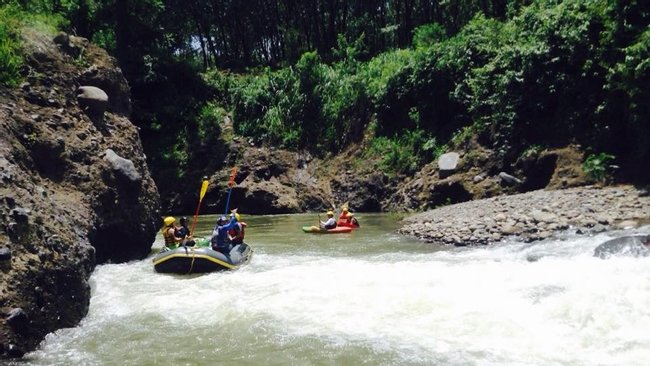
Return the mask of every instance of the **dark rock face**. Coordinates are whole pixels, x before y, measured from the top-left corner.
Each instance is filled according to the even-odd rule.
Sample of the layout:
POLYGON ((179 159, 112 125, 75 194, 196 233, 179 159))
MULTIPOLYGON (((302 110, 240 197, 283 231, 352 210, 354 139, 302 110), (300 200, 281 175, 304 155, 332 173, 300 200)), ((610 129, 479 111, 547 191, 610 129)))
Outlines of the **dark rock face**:
MULTIPOLYGON (((299 153, 261 147, 246 147, 234 140, 231 144, 231 152, 226 155, 224 162, 213 171, 209 172, 209 187, 203 201, 202 214, 224 213, 229 191, 228 183, 233 165, 236 166, 235 184, 230 193, 229 209, 238 208, 240 213, 268 214, 295 213, 313 210, 323 210, 331 205, 328 200, 330 196, 329 181, 316 179, 313 166, 305 163, 303 155, 299 153)), ((167 201, 162 204, 167 212, 193 212, 196 207, 201 180, 204 172, 198 172, 194 180, 190 179, 178 183, 181 188, 173 187, 174 192, 164 192, 165 187, 161 187, 161 194, 167 201), (173 194, 178 191, 184 194, 173 194)))
POLYGON ((50 37, 29 32, 26 37, 26 81, 18 88, 12 90, 0 85, 0 285, 0 353, 4 357, 19 357, 35 348, 46 334, 61 328, 74 326, 87 314, 90 297, 89 276, 97 263, 120 262, 143 258, 148 254, 160 224, 159 195, 147 169, 137 129, 128 119, 128 86, 115 63, 105 52, 81 38, 59 34, 56 46, 50 37), (80 85, 95 86, 105 91, 109 101, 100 120, 93 121, 76 98, 80 85), (75 55, 91 66, 85 70, 78 69, 71 57, 75 55))
MULTIPOLYGON (((475 137, 426 165, 412 176, 390 174, 381 170, 381 157, 364 157, 363 147, 368 145, 368 140, 350 146, 339 154, 325 159, 313 157, 306 151, 294 152, 248 144, 236 136, 230 141, 220 141, 208 155, 215 157, 200 163, 185 181, 166 186, 164 181, 160 185, 165 212, 194 212, 202 176, 210 175, 210 186, 200 213, 224 213, 229 188, 226 184, 233 165, 237 166, 236 184, 231 193, 230 208, 239 207, 242 213, 269 214, 320 211, 340 207, 346 203, 351 210, 359 212, 398 211, 420 211, 457 203, 543 189, 561 189, 588 185, 589 181, 582 170, 583 155, 579 146, 571 145, 561 148, 534 150, 524 153, 513 166, 505 166, 495 151, 485 146, 475 137)), ((224 130, 231 129, 228 118, 224 123, 224 130)))

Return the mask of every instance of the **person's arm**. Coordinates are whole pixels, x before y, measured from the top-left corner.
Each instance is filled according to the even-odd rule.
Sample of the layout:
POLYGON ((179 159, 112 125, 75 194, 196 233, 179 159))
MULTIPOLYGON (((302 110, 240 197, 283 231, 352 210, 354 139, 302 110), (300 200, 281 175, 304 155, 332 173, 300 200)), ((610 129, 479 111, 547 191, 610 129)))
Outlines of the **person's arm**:
POLYGON ((167 230, 167 234, 172 236, 171 237, 174 239, 175 244, 176 243, 182 242, 183 239, 179 237, 176 236, 176 229, 172 227, 171 227, 167 230), (171 234, 170 232, 171 229, 171 234))
POLYGON ((235 219, 234 214, 231 218, 231 220, 228 224, 223 227, 225 230, 229 230, 235 227, 237 222, 236 217, 235 219))
POLYGON ((175 231, 175 236, 181 239, 185 239, 188 235, 189 234, 189 230, 186 228, 181 226, 178 230, 175 231))

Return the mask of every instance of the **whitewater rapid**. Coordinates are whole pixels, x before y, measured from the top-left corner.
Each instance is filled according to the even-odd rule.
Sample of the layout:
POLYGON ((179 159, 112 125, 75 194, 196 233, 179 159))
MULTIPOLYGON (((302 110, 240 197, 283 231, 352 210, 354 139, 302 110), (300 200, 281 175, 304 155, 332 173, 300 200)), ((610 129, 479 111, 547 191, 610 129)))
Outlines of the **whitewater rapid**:
POLYGON ((278 242, 277 236, 260 233, 251 263, 235 272, 185 276, 155 274, 150 259, 123 264, 100 265, 91 277, 92 295, 89 314, 78 327, 61 330, 47 337, 39 350, 26 356, 25 363, 37 365, 199 365, 203 364, 244 365, 362 365, 646 365, 650 355, 650 258, 615 257, 605 260, 593 256, 594 247, 612 237, 630 233, 650 233, 650 226, 629 232, 611 232, 588 237, 572 235, 536 243, 509 242, 492 246, 453 248, 434 247, 397 236, 382 225, 367 228, 366 234, 346 239, 300 236, 293 242, 278 242))

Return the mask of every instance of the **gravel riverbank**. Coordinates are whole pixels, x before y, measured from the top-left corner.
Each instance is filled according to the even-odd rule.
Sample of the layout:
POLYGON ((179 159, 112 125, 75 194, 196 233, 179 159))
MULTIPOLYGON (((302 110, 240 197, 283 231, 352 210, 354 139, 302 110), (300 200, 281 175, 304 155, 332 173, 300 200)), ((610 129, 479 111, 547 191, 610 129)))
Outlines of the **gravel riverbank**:
POLYGON ((558 232, 570 230, 585 234, 636 226, 650 222, 650 197, 646 191, 639 190, 632 186, 600 187, 592 186, 550 191, 542 190, 521 194, 496 197, 446 206, 414 215, 405 219, 403 228, 399 229, 400 234, 414 236, 432 243, 460 245, 474 245, 494 243, 513 236, 527 242, 546 239, 558 232))

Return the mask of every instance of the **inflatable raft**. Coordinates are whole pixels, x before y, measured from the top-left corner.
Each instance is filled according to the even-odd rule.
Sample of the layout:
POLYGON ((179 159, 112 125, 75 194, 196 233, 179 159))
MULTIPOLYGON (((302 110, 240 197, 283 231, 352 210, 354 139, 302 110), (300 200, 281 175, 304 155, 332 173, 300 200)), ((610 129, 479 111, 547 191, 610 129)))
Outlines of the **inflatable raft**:
POLYGON ((251 259, 253 252, 250 246, 244 243, 233 247, 228 256, 220 252, 214 250, 209 246, 198 245, 195 247, 187 247, 181 246, 175 249, 169 249, 165 248, 153 258, 153 262, 156 272, 163 273, 189 274, 192 273, 204 273, 216 271, 236 269, 245 264, 251 259))
POLYGON ((348 233, 352 231, 352 227, 348 227, 338 226, 336 228, 325 230, 327 229, 321 229, 317 227, 313 226, 303 226, 302 228, 303 232, 310 233, 330 234, 339 233, 348 233))

